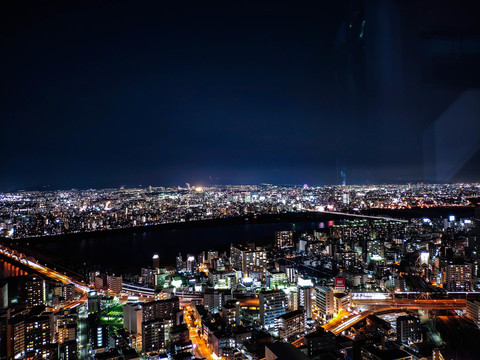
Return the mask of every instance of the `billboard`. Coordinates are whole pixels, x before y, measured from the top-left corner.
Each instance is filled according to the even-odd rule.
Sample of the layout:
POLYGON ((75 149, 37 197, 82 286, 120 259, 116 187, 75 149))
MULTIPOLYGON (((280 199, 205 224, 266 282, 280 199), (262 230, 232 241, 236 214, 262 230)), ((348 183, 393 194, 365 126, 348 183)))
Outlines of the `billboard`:
POLYGON ((344 292, 345 290, 345 278, 336 278, 334 279, 335 289, 337 291, 344 292))

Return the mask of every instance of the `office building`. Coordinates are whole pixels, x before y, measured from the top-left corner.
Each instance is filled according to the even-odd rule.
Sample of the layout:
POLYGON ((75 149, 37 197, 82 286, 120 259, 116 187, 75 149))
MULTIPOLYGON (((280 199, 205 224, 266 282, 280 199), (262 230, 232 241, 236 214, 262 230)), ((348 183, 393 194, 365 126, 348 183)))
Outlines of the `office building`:
POLYGON ((75 288, 74 284, 66 284, 65 286, 64 284, 63 290, 65 301, 73 301, 75 298, 75 288))
POLYGON ((328 320, 332 318, 334 314, 335 310, 334 297, 334 293, 332 289, 328 287, 322 286, 316 286, 315 289, 315 301, 319 316, 323 318, 324 320, 328 320))
POLYGON ((176 258, 176 269, 179 273, 180 272, 184 270, 183 263, 183 259, 181 253, 179 253, 179 254, 176 258))
POLYGON ((77 335, 77 323, 75 319, 67 317, 63 317, 58 319, 56 323, 56 334, 55 338, 57 343, 61 344, 73 341, 76 341, 77 335))
POLYGON ((196 267, 196 263, 195 256, 190 254, 187 255, 187 260, 186 264, 187 268, 186 267, 187 272, 191 273, 195 272, 196 267))
POLYGON ((338 314, 341 310, 345 310, 346 312, 350 306, 351 302, 351 298, 349 294, 343 293, 335 293, 334 296, 334 310, 335 314, 338 314))
POLYGON ((88 293, 87 302, 88 313, 90 314, 94 314, 99 312, 100 310, 100 298, 97 292, 92 290, 88 293))
POLYGON ((321 327, 315 331, 305 335, 305 344, 307 348, 307 354, 310 358, 315 355, 325 353, 332 352, 336 350, 336 339, 335 335, 331 332, 327 332, 321 327))
POLYGON ((6 354, 8 359, 14 358, 17 359, 23 357, 25 354, 25 320, 23 316, 16 316, 8 320, 7 328, 7 332, 6 341, 7 339, 6 354))
POLYGON ((91 349, 95 352, 104 352, 110 348, 109 337, 109 329, 108 325, 96 325, 93 321, 90 322, 89 331, 90 345, 91 349))
POLYGON ((222 317, 225 323, 230 326, 236 327, 240 325, 240 305, 238 301, 234 299, 226 302, 223 306, 221 311, 222 315, 222 317))

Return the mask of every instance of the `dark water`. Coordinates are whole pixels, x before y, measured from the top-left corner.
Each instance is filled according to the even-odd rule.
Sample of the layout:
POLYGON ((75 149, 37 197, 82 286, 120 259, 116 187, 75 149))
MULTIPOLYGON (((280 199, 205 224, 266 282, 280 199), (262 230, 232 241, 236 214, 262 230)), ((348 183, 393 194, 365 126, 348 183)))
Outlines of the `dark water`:
POLYGON ((160 258, 160 264, 171 265, 175 263, 175 258, 180 251, 185 258, 187 253, 196 254, 210 249, 227 250, 231 243, 244 242, 262 242, 273 241, 274 231, 288 230, 301 231, 327 227, 334 222, 291 222, 287 223, 249 224, 158 230, 131 234, 123 233, 107 234, 100 236, 70 239, 63 238, 38 241, 33 240, 29 241, 29 245, 34 251, 47 256, 60 265, 70 268, 78 268, 78 264, 97 265, 120 272, 150 265, 153 254, 157 253, 160 258))
MULTIPOLYGON (((159 256, 161 265, 175 265, 175 258, 180 251, 184 257, 188 254, 198 254, 209 249, 228 250, 230 243, 254 242, 258 243, 273 242, 274 231, 288 230, 301 231, 327 227, 334 224, 325 217, 316 221, 303 219, 295 222, 289 221, 262 223, 251 223, 199 226, 195 225, 173 229, 157 229, 143 232, 131 233, 106 232, 96 236, 87 234, 83 237, 51 237, 41 240, 29 239, 27 247, 37 253, 66 268, 80 272, 86 267, 98 265, 104 270, 108 269, 118 273, 127 272, 137 273, 140 267, 150 266, 152 262, 152 257, 156 252, 159 256)), ((394 217, 405 218, 429 216, 433 218, 454 215, 458 217, 473 217, 473 208, 436 208, 434 209, 396 210, 389 211, 381 210, 372 210, 370 214, 384 214, 394 217)), ((337 217, 336 223, 340 221, 341 217, 337 217)))

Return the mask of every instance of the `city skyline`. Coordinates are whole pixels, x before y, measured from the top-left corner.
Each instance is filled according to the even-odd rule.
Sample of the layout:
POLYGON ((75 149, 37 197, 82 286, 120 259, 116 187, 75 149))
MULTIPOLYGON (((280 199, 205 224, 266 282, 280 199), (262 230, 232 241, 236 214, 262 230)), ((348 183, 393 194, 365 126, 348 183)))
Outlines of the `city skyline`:
POLYGON ((240 1, 58 1, 0 0, 0 308, 0 360, 320 360, 479 360, 480 316, 480 44, 480 0, 323 0, 300 2, 240 1))

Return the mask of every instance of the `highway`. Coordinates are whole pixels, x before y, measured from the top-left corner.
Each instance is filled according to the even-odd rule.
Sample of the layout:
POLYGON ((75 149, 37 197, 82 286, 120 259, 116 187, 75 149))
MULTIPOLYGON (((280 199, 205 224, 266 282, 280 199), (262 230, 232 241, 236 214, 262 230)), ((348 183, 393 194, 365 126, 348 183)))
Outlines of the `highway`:
POLYGON ((352 302, 357 306, 388 306, 394 308, 402 308, 415 310, 416 309, 428 309, 449 310, 466 309, 466 299, 369 299, 361 300, 357 299, 352 302))
POLYGON ((399 222, 408 223, 408 220, 380 216, 376 216, 357 214, 345 213, 343 212, 319 210, 306 209, 302 208, 304 209, 299 209, 308 212, 337 215, 351 217, 373 219, 391 221, 399 222))
MULTIPOLYGON (((403 309, 436 309, 447 310, 466 309, 466 299, 434 299, 426 300, 420 299, 416 300, 408 299, 369 299, 367 300, 356 300, 355 303, 364 307, 371 307, 370 309, 357 313, 350 313, 346 311, 342 311, 335 317, 326 324, 322 326, 326 331, 330 331, 336 335, 337 335, 348 329, 364 319, 368 316, 377 313, 390 310, 394 312, 403 309)), ((291 343, 295 346, 298 347, 304 345, 304 336, 291 343)))
POLYGON ((64 284, 73 284, 78 292, 83 293, 87 293, 91 289, 82 282, 77 281, 67 276, 47 267, 30 260, 23 255, 16 252, 0 244, 0 253, 16 262, 17 262, 26 266, 37 272, 38 272, 52 279, 60 282, 64 284))
MULTIPOLYGON (((341 310, 338 315, 330 320, 329 322, 322 326, 326 331, 332 331, 337 327, 341 325, 346 321, 355 317, 356 315, 344 310, 341 310)), ((304 345, 304 337, 302 337, 291 343, 295 346, 298 347, 304 345)))

